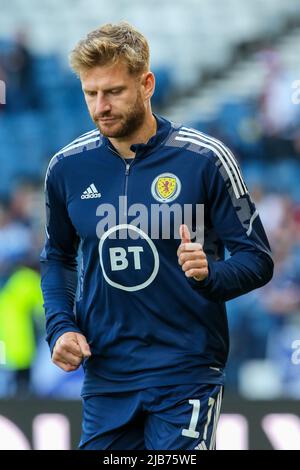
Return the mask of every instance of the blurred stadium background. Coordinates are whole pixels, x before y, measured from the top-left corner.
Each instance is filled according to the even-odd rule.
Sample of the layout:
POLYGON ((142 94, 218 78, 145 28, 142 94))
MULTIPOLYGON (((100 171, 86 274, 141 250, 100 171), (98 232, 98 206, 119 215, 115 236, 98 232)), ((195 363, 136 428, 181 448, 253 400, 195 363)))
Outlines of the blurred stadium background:
POLYGON ((52 365, 45 338, 38 260, 44 237, 43 180, 48 162, 56 151, 80 134, 93 128, 85 107, 79 83, 68 68, 67 56, 79 38, 102 23, 127 20, 143 32, 149 40, 152 53, 152 68, 157 78, 157 87, 153 102, 155 111, 177 122, 184 122, 221 139, 234 150, 249 188, 257 205, 272 246, 275 262, 274 279, 266 287, 228 303, 228 313, 231 335, 231 350, 228 365, 226 395, 218 436, 218 449, 300 449, 300 92, 300 1, 295 0, 151 0, 144 2, 137 0, 26 0, 0 0, 0 341, 0 449, 32 448, 36 449, 75 448, 79 438, 81 413, 80 394, 82 371, 67 374, 52 365))

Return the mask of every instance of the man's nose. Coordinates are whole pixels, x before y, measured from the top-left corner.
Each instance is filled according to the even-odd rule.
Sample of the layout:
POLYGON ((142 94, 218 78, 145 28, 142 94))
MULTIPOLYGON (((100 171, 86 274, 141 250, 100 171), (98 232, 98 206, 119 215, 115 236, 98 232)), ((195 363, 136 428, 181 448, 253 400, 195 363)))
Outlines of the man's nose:
POLYGON ((107 112, 110 111, 111 107, 108 99, 104 95, 99 93, 97 96, 95 113, 97 114, 95 115, 99 115, 101 116, 102 114, 107 112))

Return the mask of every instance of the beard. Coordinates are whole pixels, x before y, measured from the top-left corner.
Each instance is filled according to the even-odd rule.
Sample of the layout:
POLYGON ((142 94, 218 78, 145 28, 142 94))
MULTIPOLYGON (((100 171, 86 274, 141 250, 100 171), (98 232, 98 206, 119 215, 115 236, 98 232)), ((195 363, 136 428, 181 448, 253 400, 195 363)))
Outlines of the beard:
POLYGON ((111 128, 103 123, 99 123, 99 117, 93 118, 93 120, 99 129, 102 135, 106 137, 115 138, 127 138, 138 130, 142 125, 144 123, 146 112, 142 98, 140 93, 138 93, 135 103, 127 110, 126 114, 118 115, 105 114, 100 117, 103 118, 116 118, 111 128))

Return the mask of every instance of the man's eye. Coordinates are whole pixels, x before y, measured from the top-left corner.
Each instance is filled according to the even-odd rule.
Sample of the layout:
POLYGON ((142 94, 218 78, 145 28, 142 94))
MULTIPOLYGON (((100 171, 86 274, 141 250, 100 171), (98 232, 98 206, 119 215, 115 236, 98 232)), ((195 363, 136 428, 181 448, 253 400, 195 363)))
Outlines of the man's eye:
POLYGON ((96 96, 96 92, 91 91, 87 91, 86 94, 86 95, 91 96, 91 97, 96 96))
POLYGON ((118 89, 116 90, 111 90, 111 94, 115 95, 120 93, 120 90, 118 89))

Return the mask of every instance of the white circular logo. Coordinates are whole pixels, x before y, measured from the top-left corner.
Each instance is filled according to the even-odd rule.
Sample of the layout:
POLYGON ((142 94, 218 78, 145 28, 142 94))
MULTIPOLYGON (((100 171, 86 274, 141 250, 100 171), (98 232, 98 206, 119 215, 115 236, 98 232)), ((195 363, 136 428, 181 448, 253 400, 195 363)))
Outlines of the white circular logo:
MULTIPOLYGON (((159 256, 156 248, 152 240, 148 236, 147 234, 140 229, 130 224, 121 224, 109 229, 101 238, 99 244, 99 257, 100 263, 104 277, 108 284, 119 289, 131 292, 143 289, 150 285, 157 275, 159 267, 159 256), (107 275, 103 261, 103 246, 106 240, 113 232, 117 232, 125 229, 132 230, 139 234, 141 238, 147 242, 153 255, 154 266, 152 272, 146 281, 134 286, 127 286, 114 281, 107 275)), ((129 266, 128 258, 128 254, 131 253, 131 260, 133 260, 135 268, 142 270, 142 265, 140 255, 143 250, 143 246, 129 246, 126 252, 126 249, 123 242, 123 247, 115 247, 109 249, 111 266, 114 271, 124 270, 129 266)))
POLYGON ((153 196, 157 201, 162 202, 170 202, 175 200, 178 196, 181 190, 181 183, 178 177, 171 173, 164 173, 157 176, 152 183, 151 188, 151 192, 153 196))

